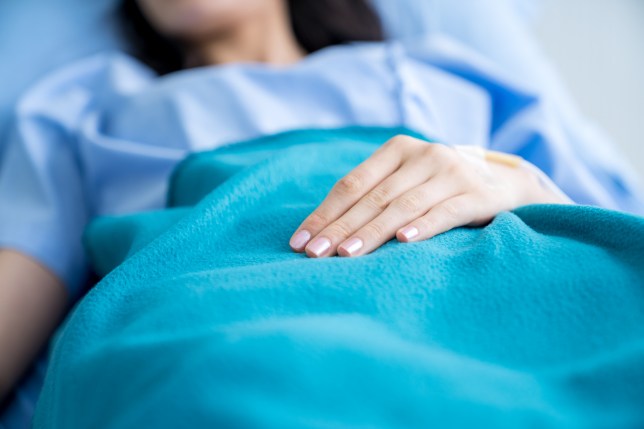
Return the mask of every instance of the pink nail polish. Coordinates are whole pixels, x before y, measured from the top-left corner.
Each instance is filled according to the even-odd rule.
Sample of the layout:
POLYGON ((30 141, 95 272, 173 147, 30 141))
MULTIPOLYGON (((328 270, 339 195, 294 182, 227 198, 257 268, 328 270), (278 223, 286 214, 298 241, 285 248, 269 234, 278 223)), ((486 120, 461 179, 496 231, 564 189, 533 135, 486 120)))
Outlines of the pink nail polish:
POLYGON ((414 238, 419 235, 419 231, 416 227, 410 226, 412 227, 407 227, 401 230, 400 232, 403 237, 405 237, 405 239, 410 240, 414 238))
POLYGON ((331 247, 331 243, 329 239, 325 238, 316 238, 308 245, 307 250, 311 253, 316 257, 320 257, 324 255, 331 247))
POLYGON ((364 243, 361 239, 354 237, 342 244, 338 249, 338 253, 344 256, 353 256, 362 248, 364 243))
POLYGON ((311 235, 309 231, 305 230, 301 230, 294 235, 291 239, 289 245, 294 249, 300 250, 304 248, 310 239, 311 235))

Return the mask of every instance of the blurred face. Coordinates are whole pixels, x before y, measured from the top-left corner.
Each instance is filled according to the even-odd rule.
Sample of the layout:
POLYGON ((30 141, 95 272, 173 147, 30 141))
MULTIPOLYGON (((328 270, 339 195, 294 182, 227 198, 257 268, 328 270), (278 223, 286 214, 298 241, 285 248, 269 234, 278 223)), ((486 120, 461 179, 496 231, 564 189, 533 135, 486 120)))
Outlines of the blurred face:
POLYGON ((160 33, 172 38, 188 42, 197 42, 202 39, 222 31, 226 31, 253 15, 264 13, 271 7, 275 7, 278 1, 272 0, 138 0, 139 6, 151 25, 155 27, 160 33))

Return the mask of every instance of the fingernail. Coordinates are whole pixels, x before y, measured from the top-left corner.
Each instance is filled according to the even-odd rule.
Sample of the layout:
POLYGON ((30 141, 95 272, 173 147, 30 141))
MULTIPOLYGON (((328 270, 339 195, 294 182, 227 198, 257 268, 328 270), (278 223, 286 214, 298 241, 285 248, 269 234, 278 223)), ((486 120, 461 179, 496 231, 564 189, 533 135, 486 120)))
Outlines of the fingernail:
POLYGON ((324 253, 330 249, 331 243, 329 239, 325 238, 316 238, 308 245, 307 250, 311 253, 316 257, 321 257, 324 253))
POLYGON ((342 244, 338 249, 338 253, 344 256, 354 256, 363 246, 363 240, 354 237, 342 244))
POLYGON ((301 230, 294 235, 291 239, 289 245, 293 248, 299 250, 304 248, 310 239, 311 235, 309 231, 305 230, 301 230))
POLYGON ((404 228, 400 231, 400 233, 406 240, 410 240, 414 238, 419 235, 419 230, 415 227, 412 226, 404 228))

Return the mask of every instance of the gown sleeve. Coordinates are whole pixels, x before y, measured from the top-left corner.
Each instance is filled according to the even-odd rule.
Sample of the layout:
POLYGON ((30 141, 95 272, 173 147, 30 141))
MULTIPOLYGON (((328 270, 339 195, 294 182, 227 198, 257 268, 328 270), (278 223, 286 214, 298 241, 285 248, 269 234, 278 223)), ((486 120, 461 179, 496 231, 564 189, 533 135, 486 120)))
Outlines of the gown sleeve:
POLYGON ((47 268, 65 283, 71 298, 77 297, 85 283, 87 274, 86 261, 82 244, 82 234, 90 216, 90 201, 92 190, 87 188, 78 142, 78 129, 80 120, 97 102, 97 88, 106 89, 106 69, 109 59, 106 53, 73 64, 43 80, 24 95, 16 106, 13 124, 0 164, 0 248, 18 251, 32 258, 47 268))
POLYGON ((406 45, 411 58, 427 62, 478 87, 489 97, 489 129, 487 143, 489 149, 519 155, 539 168, 576 203, 644 214, 644 199, 639 179, 629 164, 605 135, 580 115, 563 87, 551 73, 547 65, 541 64, 533 57, 535 68, 542 66, 541 72, 534 70, 528 73, 512 73, 516 68, 506 67, 447 37, 434 36, 422 38, 406 45))

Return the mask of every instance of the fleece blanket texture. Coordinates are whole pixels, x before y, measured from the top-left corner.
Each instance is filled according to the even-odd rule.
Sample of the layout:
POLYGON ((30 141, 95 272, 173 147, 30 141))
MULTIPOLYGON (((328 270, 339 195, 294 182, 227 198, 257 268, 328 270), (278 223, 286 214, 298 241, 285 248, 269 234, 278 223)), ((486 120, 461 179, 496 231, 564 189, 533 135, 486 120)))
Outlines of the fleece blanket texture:
POLYGON ((180 166, 172 179, 169 210, 96 220, 88 230, 86 240, 97 270, 107 276, 81 301, 58 334, 35 420, 35 428, 328 428, 428 428, 432 427, 539 428, 644 428, 644 219, 593 207, 536 205, 501 214, 484 228, 459 228, 420 243, 404 244, 393 241, 369 255, 357 258, 310 259, 290 251, 287 240, 298 225, 321 201, 335 182, 401 129, 344 129, 297 131, 193 155, 180 166))

